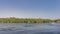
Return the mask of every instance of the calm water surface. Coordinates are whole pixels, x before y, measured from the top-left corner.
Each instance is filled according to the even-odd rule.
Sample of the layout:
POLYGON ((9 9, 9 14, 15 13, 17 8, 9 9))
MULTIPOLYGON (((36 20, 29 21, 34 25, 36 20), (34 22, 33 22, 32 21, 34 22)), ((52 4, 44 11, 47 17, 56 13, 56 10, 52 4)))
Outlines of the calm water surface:
POLYGON ((20 24, 0 24, 0 34, 60 34, 60 23, 54 23, 42 24, 24 24, 18 23, 20 24))

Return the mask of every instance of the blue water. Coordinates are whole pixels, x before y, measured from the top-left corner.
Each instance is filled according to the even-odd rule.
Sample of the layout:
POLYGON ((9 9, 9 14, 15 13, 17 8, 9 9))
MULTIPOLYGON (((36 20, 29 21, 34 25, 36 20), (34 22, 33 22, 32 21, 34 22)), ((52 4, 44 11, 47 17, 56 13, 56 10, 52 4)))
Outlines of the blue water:
POLYGON ((41 24, 24 24, 18 23, 20 24, 0 24, 0 34, 60 34, 60 23, 53 23, 41 24))

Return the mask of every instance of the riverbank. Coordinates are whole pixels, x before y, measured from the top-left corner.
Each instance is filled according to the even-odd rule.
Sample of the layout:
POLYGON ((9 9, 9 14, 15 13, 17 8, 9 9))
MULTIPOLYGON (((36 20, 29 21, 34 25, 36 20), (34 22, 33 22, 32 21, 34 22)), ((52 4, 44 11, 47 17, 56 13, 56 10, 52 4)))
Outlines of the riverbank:
POLYGON ((47 19, 35 18, 19 18, 12 17, 8 18, 0 18, 0 23, 39 23, 37 24, 42 23, 53 23, 51 22, 59 23, 60 21, 60 19, 50 20, 52 19, 47 19))

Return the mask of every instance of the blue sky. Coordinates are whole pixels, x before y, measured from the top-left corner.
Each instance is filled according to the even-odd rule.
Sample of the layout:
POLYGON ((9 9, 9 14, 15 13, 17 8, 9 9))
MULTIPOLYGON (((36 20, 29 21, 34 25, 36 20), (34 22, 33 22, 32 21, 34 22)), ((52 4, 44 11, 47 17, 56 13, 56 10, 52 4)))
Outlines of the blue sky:
POLYGON ((0 0, 0 17, 13 17, 26 18, 46 18, 53 19, 60 18, 60 0, 0 0))

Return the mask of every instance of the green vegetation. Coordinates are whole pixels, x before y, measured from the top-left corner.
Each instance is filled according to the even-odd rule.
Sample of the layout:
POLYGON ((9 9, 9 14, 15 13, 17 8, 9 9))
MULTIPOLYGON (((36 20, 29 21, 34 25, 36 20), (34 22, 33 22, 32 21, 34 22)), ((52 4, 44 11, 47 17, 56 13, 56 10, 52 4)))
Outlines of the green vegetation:
POLYGON ((11 17, 9 18, 0 18, 0 23, 46 23, 57 22, 55 23, 60 22, 60 19, 53 20, 47 19, 35 18, 19 18, 11 17))

